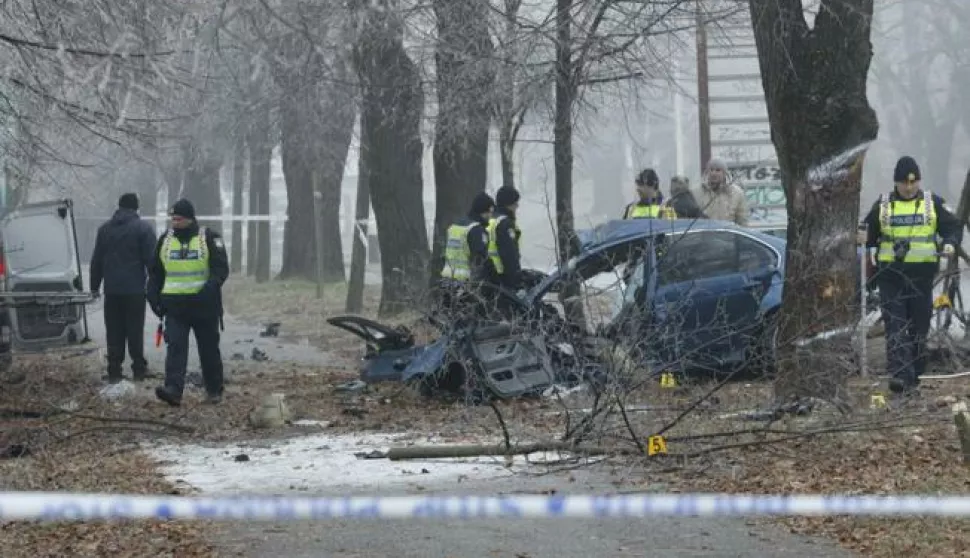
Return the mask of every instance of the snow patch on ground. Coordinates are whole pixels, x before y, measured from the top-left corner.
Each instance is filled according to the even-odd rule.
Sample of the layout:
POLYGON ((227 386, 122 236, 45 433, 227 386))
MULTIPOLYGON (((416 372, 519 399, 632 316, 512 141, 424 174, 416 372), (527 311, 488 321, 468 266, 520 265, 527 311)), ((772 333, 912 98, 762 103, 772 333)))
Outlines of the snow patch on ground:
MULTIPOLYGON (((527 458, 516 456, 508 468, 504 457, 391 461, 386 459, 358 459, 354 453, 384 452, 391 446, 404 445, 415 440, 414 434, 369 434, 365 435, 318 435, 278 440, 265 440, 216 446, 186 445, 158 445, 147 449, 151 457, 158 461, 163 474, 177 486, 188 486, 209 494, 227 494, 238 493, 272 495, 291 493, 325 494, 348 488, 365 488, 374 493, 440 484, 511 476, 525 469, 530 462, 559 459, 558 455, 532 455, 527 458)), ((417 443, 432 444, 436 441, 425 439, 417 443)))

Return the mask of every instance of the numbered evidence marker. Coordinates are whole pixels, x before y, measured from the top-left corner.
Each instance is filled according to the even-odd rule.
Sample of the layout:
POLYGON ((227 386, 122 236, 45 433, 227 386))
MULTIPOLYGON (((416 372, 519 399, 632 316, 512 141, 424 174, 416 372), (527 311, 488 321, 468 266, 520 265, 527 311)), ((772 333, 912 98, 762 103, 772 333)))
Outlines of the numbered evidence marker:
POLYGON ((660 384, 662 388, 673 388, 677 386, 676 380, 673 374, 669 372, 665 372, 661 374, 660 384))
POLYGON ((952 304, 949 297, 944 292, 934 299, 933 304, 934 309, 951 308, 952 304))
POLYGON ((655 435, 648 438, 647 450, 648 456, 651 456, 659 454, 667 454, 667 448, 665 439, 663 436, 655 435))
POLYGON ((871 395, 871 408, 875 409, 879 409, 886 408, 887 406, 886 400, 884 395, 879 393, 871 395))

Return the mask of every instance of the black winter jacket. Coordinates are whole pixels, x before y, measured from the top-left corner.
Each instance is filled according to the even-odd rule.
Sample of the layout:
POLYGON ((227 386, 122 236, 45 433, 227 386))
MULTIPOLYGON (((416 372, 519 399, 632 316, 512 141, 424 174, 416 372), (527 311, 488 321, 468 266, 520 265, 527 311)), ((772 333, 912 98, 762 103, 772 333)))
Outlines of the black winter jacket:
POLYGON ((103 284, 105 295, 128 295, 145 294, 146 290, 147 268, 151 265, 156 237, 153 226, 140 218, 136 211, 128 209, 118 209, 110 220, 101 225, 98 229, 95 246, 90 263, 90 283, 92 292, 98 292, 103 284))

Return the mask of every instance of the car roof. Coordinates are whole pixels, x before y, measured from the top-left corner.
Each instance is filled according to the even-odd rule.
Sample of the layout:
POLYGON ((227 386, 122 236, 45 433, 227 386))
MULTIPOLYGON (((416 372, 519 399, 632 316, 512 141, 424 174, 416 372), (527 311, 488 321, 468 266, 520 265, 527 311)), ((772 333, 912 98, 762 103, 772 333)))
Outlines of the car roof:
POLYGON ((586 229, 577 232, 583 251, 587 251, 629 241, 641 237, 646 237, 658 234, 675 234, 691 231, 714 230, 729 230, 741 232, 755 236, 774 245, 769 239, 775 238, 751 228, 742 227, 729 221, 702 219, 628 219, 626 220, 612 220, 604 223, 592 229, 586 229))

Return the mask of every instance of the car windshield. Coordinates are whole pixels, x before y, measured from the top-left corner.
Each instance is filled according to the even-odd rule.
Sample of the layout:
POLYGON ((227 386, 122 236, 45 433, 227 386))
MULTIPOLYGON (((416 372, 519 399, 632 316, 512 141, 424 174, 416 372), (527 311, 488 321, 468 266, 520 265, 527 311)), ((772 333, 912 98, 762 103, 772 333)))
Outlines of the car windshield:
MULTIPOLYGON (((630 268, 629 261, 638 259, 634 256, 643 246, 642 238, 625 243, 582 254, 570 261, 567 267, 568 272, 562 274, 556 284, 561 285, 569 276, 578 279, 580 284, 580 296, 589 324, 595 328, 598 324, 607 323, 615 316, 623 305, 633 300, 637 287, 642 286, 643 268, 642 263, 634 263, 634 268, 630 268)), ((562 311, 562 305, 557 293, 558 289, 554 287, 542 294, 542 300, 553 305, 562 311)))

